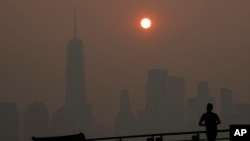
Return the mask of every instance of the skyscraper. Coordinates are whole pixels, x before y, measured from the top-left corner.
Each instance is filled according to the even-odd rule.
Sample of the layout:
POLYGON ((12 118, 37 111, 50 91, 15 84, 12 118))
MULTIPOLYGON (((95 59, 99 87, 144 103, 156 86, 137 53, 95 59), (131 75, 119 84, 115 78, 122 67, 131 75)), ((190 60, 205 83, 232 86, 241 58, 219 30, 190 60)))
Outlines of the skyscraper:
POLYGON ((205 100, 208 96, 209 98, 209 91, 208 82, 206 81, 200 81, 198 84, 197 93, 199 98, 204 98, 205 100))
POLYGON ((31 140, 31 137, 36 136, 41 136, 39 137, 45 136, 49 136, 49 114, 48 109, 46 105, 39 101, 35 101, 27 107, 24 114, 23 131, 23 140, 26 141, 24 140, 28 141, 31 140))
POLYGON ((146 91, 146 109, 145 113, 149 131, 147 132, 160 132, 169 129, 170 116, 167 116, 171 114, 171 110, 170 97, 167 91, 167 87, 168 71, 164 69, 153 69, 148 71, 148 80, 146 86, 147 90, 146 91))
POLYGON ((199 105, 197 105, 197 110, 198 108, 197 112, 200 114, 204 113, 206 111, 206 107, 207 103, 211 103, 214 104, 214 100, 215 101, 213 97, 210 96, 209 86, 207 81, 201 81, 198 84, 198 86, 197 90, 198 94, 197 98, 199 105))
POLYGON ((67 65, 66 84, 66 93, 65 106, 68 108, 73 106, 77 106, 73 108, 76 108, 82 105, 76 105, 79 104, 86 104, 85 95, 86 89, 85 91, 85 86, 84 79, 85 81, 84 74, 84 60, 82 40, 78 39, 77 40, 76 17, 76 12, 75 10, 74 30, 74 39, 69 40, 67 48, 67 65))
POLYGON ((168 92, 171 98, 171 109, 172 113, 168 116, 171 116, 171 129, 176 130, 182 130, 184 126, 185 122, 185 110, 184 93, 185 90, 184 85, 184 77, 176 76, 169 76, 168 79, 168 92))
POLYGON ((209 102, 210 103, 214 104, 214 98, 210 96, 208 82, 206 81, 201 81, 198 83, 197 92, 197 97, 193 98, 189 100, 188 99, 187 107, 188 105, 187 112, 187 122, 188 128, 195 129, 201 129, 201 127, 197 126, 200 118, 203 113, 206 112, 206 106, 209 102))
POLYGON ((4 103, 0 103, 0 140, 3 141, 19 141, 20 139, 20 113, 16 106, 16 103, 8 102, 4 103))
POLYGON ((227 88, 221 88, 220 91, 220 96, 221 112, 221 119, 223 122, 222 121, 222 126, 226 128, 229 128, 229 124, 231 124, 232 120, 231 121, 232 115, 233 105, 232 90, 227 88))
POLYGON ((76 9, 74 15, 74 39, 70 40, 68 44, 67 51, 67 75, 66 86, 65 111, 67 120, 70 127, 68 127, 69 133, 73 133, 82 132, 89 133, 90 131, 90 127, 93 122, 93 118, 91 112, 91 106, 86 103, 85 94, 86 96, 85 77, 85 73, 84 54, 84 50, 81 39, 77 39, 76 13, 76 9))
POLYGON ((85 77, 84 51, 83 45, 81 40, 77 38, 76 13, 76 8, 74 14, 74 39, 69 40, 67 48, 67 61, 66 84, 66 95, 64 107, 54 114, 53 125, 58 127, 52 127, 52 128, 61 132, 64 134, 73 134, 81 132, 84 132, 87 136, 91 134, 91 130, 90 128, 94 126, 93 123, 94 123, 91 110, 91 105, 87 104, 85 96, 86 96, 85 77), (63 132, 60 127, 64 127, 63 132), (63 122, 60 125, 59 121, 63 122))
POLYGON ((130 108, 130 102, 128 90, 123 90, 121 91, 120 102, 120 110, 116 118, 115 125, 116 135, 124 135, 135 134, 135 129, 136 129, 135 125, 136 121, 135 115, 133 113, 130 108))
POLYGON ((153 69, 148 71, 148 80, 146 86, 147 89, 146 94, 147 97, 146 102, 146 109, 150 111, 151 112, 153 112, 157 110, 161 110, 158 108, 160 108, 164 105, 159 105, 165 103, 166 103, 167 95, 167 78, 168 74, 167 70, 161 69, 153 69))

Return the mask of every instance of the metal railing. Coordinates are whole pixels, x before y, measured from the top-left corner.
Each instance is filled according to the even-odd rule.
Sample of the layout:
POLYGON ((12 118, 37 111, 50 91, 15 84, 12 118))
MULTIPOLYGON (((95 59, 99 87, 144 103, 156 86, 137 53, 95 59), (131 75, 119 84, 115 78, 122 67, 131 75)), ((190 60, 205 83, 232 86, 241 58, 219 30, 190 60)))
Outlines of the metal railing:
MULTIPOLYGON (((108 137, 98 138, 94 138, 86 139, 83 133, 72 135, 63 136, 51 137, 32 137, 32 140, 37 141, 91 141, 110 140, 121 141, 124 139, 144 138, 148 139, 146 140, 148 141, 163 141, 163 137, 166 136, 171 136, 188 135, 192 135, 190 139, 191 140, 173 140, 176 141, 205 141, 208 139, 200 139, 200 134, 204 134, 207 132, 205 131, 190 131, 188 132, 181 132, 165 133, 147 134, 136 135, 124 136, 108 137)), ((220 130, 216 131, 219 133, 224 132, 229 132, 229 129, 222 129, 224 130, 220 130)), ((215 140, 229 140, 229 137, 225 137, 227 138, 218 138, 215 140)))
MULTIPOLYGON (((108 137, 100 138, 93 138, 87 139, 87 141, 91 141, 108 140, 117 140, 122 141, 123 139, 140 138, 150 138, 154 139, 156 137, 170 136, 185 135, 193 135, 198 136, 198 138, 200 137, 200 134, 204 134, 207 132, 205 131, 190 131, 186 132, 181 132, 165 133, 148 134, 135 135, 125 136, 108 137)), ((216 131, 219 133, 224 132, 229 132, 229 129, 224 129, 216 131)), ((225 137, 227 138, 218 138, 215 140, 229 140, 229 137, 225 137)), ((180 141, 193 141, 194 139, 192 140, 177 140, 180 141)), ((199 141, 208 140, 206 139, 198 139, 199 141)))

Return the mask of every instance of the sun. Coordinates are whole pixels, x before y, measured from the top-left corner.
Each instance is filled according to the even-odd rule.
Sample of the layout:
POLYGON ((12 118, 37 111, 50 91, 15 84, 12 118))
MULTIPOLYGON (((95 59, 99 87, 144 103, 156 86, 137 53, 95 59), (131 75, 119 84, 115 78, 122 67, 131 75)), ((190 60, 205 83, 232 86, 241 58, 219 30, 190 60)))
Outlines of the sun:
POLYGON ((151 27, 151 20, 148 18, 144 18, 140 20, 142 21, 140 23, 142 28, 147 29, 151 27))

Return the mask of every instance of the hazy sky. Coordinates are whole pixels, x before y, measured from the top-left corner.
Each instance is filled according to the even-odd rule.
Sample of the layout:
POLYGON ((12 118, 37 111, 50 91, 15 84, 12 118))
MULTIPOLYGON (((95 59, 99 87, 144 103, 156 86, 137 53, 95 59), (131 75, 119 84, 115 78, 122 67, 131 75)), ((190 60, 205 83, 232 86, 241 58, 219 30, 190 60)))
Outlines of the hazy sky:
POLYGON ((132 109, 136 112, 144 109, 145 101, 145 89, 148 69, 155 68, 167 68, 170 75, 185 76, 187 98, 196 96, 197 83, 202 80, 208 80, 211 90, 211 95, 216 97, 218 103, 219 97, 219 87, 232 87, 235 102, 250 102, 250 91, 249 87, 250 81, 250 17, 249 0, 222 0, 218 1, 182 0, 83 0, 1 0, 0 5, 0 94, 0 102, 7 101, 16 101, 21 110, 37 98, 49 106, 50 113, 62 106, 65 96, 66 50, 68 40, 73 38, 73 18, 74 7, 77 7, 77 19, 78 37, 84 41, 84 51, 86 62, 87 100, 92 104, 97 123, 112 122, 119 108, 120 89, 129 88, 132 109), (146 15, 152 19, 152 28, 148 31, 142 30, 139 26, 139 20, 146 15))

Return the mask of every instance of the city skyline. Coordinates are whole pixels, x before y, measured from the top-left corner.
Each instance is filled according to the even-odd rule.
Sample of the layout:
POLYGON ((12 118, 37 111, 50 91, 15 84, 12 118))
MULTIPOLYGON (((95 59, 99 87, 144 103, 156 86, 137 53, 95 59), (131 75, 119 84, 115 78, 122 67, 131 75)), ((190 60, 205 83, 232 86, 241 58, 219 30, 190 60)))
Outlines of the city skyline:
MULTIPOLYGON (((206 103, 209 102, 213 103, 214 101, 213 97, 210 97, 208 83, 205 81, 201 81, 197 86, 197 94, 196 98, 192 99, 192 105, 189 105, 185 108, 183 100, 183 107, 178 107, 175 103, 180 103, 176 99, 174 95, 171 96, 170 101, 172 101, 174 105, 172 106, 180 110, 174 110, 170 112, 163 111, 164 107, 155 105, 149 107, 145 107, 144 112, 136 116, 131 110, 130 103, 129 92, 126 88, 121 90, 120 104, 120 113, 115 117, 119 120, 114 121, 114 124, 106 124, 105 126, 98 124, 92 124, 91 126, 95 129, 94 133, 91 133, 85 129, 74 129, 67 125, 67 119, 60 120, 64 117, 49 113, 48 108, 45 104, 39 101, 35 101, 26 108, 25 113, 21 114, 24 117, 20 117, 20 113, 14 102, 0 102, 0 109, 1 117, 0 123, 12 123, 8 128, 16 131, 13 135, 18 138, 21 134, 22 139, 19 140, 27 140, 34 136, 39 137, 72 134, 78 132, 84 132, 87 137, 101 137, 118 135, 120 136, 136 134, 155 133, 163 131, 165 132, 197 130, 202 130, 202 128, 198 127, 197 121, 201 114, 205 111, 206 103), (162 121, 159 114, 173 115, 173 119, 171 115, 169 120, 164 118, 162 121), (18 116, 11 116, 12 118, 7 119, 8 115, 16 114, 18 116), (106 127, 106 130, 99 130, 99 127, 106 127), (178 114, 182 111, 181 108, 185 109, 185 113, 178 114), (58 122, 56 126, 54 128, 54 122, 58 122), (192 120, 190 123, 189 119, 190 115, 192 120), (7 110, 11 108, 12 113, 7 110), (19 128, 20 133, 16 133, 19 128), (12 112, 15 108, 15 113, 12 112), (154 108, 153 112, 151 108, 154 108), (11 120, 13 122, 7 122, 11 120), (189 110, 191 108, 191 113, 189 110), (147 124, 151 122, 152 124, 147 124), (174 122, 178 121, 178 123, 174 122), (12 124, 17 123, 19 124, 12 124)), ((250 104, 235 103, 232 97, 233 94, 230 88, 221 88, 220 93, 222 102, 221 106, 215 104, 215 106, 224 109, 219 114, 223 122, 219 129, 227 129, 230 124, 244 124, 249 123, 249 115, 246 114, 250 106, 250 104)), ((163 89, 167 88, 166 93, 161 90, 155 93, 163 92, 168 95, 170 94, 179 94, 183 95, 182 97, 178 97, 178 99, 184 98, 184 90, 181 90, 185 84, 183 77, 175 76, 167 76, 167 70, 159 69, 153 69, 148 71, 148 80, 157 82, 158 86, 153 83, 149 84, 149 90, 162 87, 163 89), (166 75, 165 79, 158 76, 162 76, 166 75), (164 82, 166 79, 168 82, 164 82)), ((167 105, 171 103, 164 103, 163 97, 160 98, 156 95, 155 95, 149 99, 150 103, 159 101, 159 98, 163 100, 163 101, 157 104, 163 105, 167 105)), ((1 126, 0 130, 3 132, 8 126, 1 126)), ((5 138, 10 141, 13 141, 7 136, 4 137, 0 136, 1 138, 5 138)), ((58 109, 58 113, 66 111, 58 109)))

